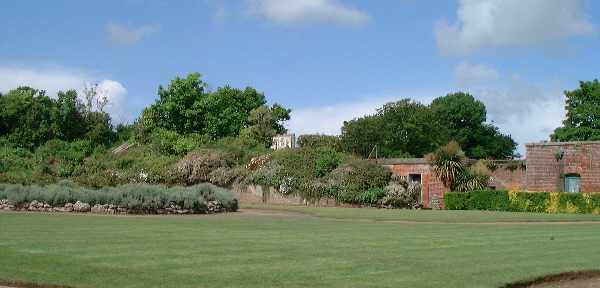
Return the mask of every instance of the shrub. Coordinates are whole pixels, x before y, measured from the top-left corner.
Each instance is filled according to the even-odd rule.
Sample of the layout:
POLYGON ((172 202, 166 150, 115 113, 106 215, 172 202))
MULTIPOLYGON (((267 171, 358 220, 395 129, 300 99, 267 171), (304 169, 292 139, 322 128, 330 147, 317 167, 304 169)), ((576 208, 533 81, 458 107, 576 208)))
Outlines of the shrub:
POLYGON ((92 205, 99 204, 111 204, 145 213, 156 213, 156 209, 161 209, 170 204, 174 204, 186 209, 191 209, 198 213, 206 213, 208 201, 219 201, 227 211, 237 211, 238 203, 231 191, 206 183, 188 187, 168 187, 160 185, 136 184, 128 184, 115 187, 106 187, 98 190, 85 188, 76 185, 72 182, 59 182, 61 183, 44 186, 33 185, 25 186, 18 184, 6 184, 0 185, 0 199, 8 199, 11 204, 20 205, 36 200, 55 206, 61 206, 67 203, 72 203, 79 201, 92 205))
POLYGON ((365 160, 359 160, 355 159, 343 164, 331 172, 328 176, 328 185, 330 192, 339 202, 353 204, 360 204, 364 198, 363 193, 373 188, 384 188, 388 183, 392 173, 387 169, 378 165, 373 164, 365 160))
POLYGON ((230 155, 217 150, 208 149, 198 150, 187 155, 177 163, 177 168, 185 183, 191 184, 210 181, 210 176, 212 172, 220 168, 230 168, 232 161, 230 155))
POLYGON ((503 211, 526 212, 565 213, 593 213, 600 210, 600 193, 575 193, 555 192, 551 193, 539 192, 524 192, 500 190, 486 190, 482 191, 462 192, 452 192, 446 193, 444 198, 446 210, 484 210, 503 211))
POLYGON ((420 183, 414 182, 409 183, 404 179, 395 179, 388 184, 384 189, 385 195, 381 202, 382 205, 393 208, 414 208, 418 206, 419 202, 419 197, 421 193, 422 187, 420 183))

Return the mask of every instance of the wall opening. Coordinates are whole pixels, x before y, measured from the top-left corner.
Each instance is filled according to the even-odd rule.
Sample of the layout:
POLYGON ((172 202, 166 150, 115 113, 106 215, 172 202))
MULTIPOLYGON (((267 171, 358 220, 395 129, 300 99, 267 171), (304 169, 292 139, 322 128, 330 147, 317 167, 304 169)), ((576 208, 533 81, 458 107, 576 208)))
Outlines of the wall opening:
POLYGON ((581 178, 579 174, 567 174, 566 176, 565 174, 564 189, 565 192, 578 193, 581 191, 581 178))
POLYGON ((421 174, 409 174, 408 179, 409 182, 416 182, 422 184, 422 179, 421 174))

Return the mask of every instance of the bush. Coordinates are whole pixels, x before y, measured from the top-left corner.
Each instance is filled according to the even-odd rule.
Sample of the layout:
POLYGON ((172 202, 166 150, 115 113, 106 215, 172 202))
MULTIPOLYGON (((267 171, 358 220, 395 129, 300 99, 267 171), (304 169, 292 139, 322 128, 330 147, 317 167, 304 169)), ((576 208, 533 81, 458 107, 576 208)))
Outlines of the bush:
MULTIPOLYGON (((361 204, 364 199, 364 192, 374 188, 384 188, 388 183, 392 173, 387 169, 381 166, 373 164, 365 160, 361 160, 355 159, 343 164, 328 175, 328 180, 329 194, 335 197, 337 201, 342 203, 357 204, 361 204)), ((384 195, 378 194, 382 197, 384 195)))
POLYGON ((452 192, 446 193, 444 198, 446 210, 484 210, 503 211, 526 212, 565 213, 589 213, 600 214, 600 193, 576 193, 554 192, 550 193, 540 192, 526 192, 499 190, 486 190, 482 191, 462 192, 452 192))
POLYGON ((230 168, 232 162, 231 155, 221 151, 209 149, 205 149, 190 153, 187 155, 177 163, 177 168, 185 183, 191 184, 210 181, 211 175, 212 172, 220 168, 230 168))
POLYGON ((57 184, 42 186, 35 185, 27 186, 16 184, 0 184, 0 199, 6 199, 14 205, 21 205, 35 200, 46 203, 56 207, 79 201, 92 205, 99 204, 111 204, 145 213, 156 213, 156 209, 161 209, 171 204, 177 205, 185 209, 193 210, 197 213, 207 213, 207 201, 219 201, 227 211, 237 211, 238 203, 231 191, 206 183, 188 187, 168 187, 160 185, 136 184, 130 184, 114 187, 106 187, 98 190, 80 187, 69 181, 64 181, 57 184))
POLYGON ((384 189, 385 193, 385 197, 382 199, 381 204, 388 207, 395 208, 416 208, 419 204, 419 197, 421 193, 422 187, 420 183, 414 182, 409 183, 404 179, 398 179, 390 182, 384 189))

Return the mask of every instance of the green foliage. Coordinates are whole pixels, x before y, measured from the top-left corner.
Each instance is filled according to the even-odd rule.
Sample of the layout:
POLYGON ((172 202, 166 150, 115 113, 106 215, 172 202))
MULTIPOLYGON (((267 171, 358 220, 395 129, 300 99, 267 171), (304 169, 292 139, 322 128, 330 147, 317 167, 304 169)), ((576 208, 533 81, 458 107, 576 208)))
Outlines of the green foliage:
POLYGON ((446 209, 451 210, 484 210, 503 211, 526 212, 565 213, 587 213, 600 214, 600 193, 576 193, 554 192, 550 193, 542 192, 524 192, 500 190, 481 190, 483 191, 460 192, 450 192, 445 194, 444 200, 446 209))
POLYGON ((500 133, 497 127, 486 123, 486 109, 483 103, 474 99, 471 95, 464 93, 454 93, 446 96, 437 98, 428 106, 406 99, 393 103, 389 103, 380 108, 376 114, 345 122, 342 128, 341 144, 344 150, 364 157, 373 156, 375 146, 379 157, 420 157, 433 151, 441 145, 451 140, 457 141, 464 149, 468 157, 481 159, 490 158, 503 159, 515 157, 516 144, 510 136, 500 133))
POLYGON ((341 140, 339 136, 326 135, 316 134, 306 134, 299 136, 297 142, 300 147, 308 147, 313 148, 326 147, 338 151, 342 151, 342 145, 341 140))
POLYGON ((76 91, 59 92, 56 99, 50 98, 42 91, 27 87, 20 87, 0 96, 0 136, 4 138, 18 147, 30 149, 34 149, 53 139, 68 141, 81 140, 85 139, 90 141, 95 145, 103 145, 111 143, 114 139, 110 116, 106 113, 89 111, 79 102, 76 91))
POLYGON ((258 138, 259 142, 264 142, 265 134, 281 133, 284 129, 282 122, 289 119, 289 110, 276 104, 271 107, 266 106, 265 96, 254 89, 249 87, 242 90, 227 86, 219 88, 213 92, 206 91, 206 83, 202 82, 200 73, 193 73, 184 78, 174 78, 166 89, 161 86, 158 91, 159 97, 155 104, 145 109, 141 118, 137 123, 136 138, 144 142, 146 135, 158 127, 184 135, 194 133, 205 135, 211 139, 218 139, 238 136, 243 129, 251 126, 259 126, 248 133, 258 138))
POLYGON ((287 129, 283 126, 283 122, 290 119, 290 109, 286 109, 276 103, 271 107, 261 106, 251 111, 248 119, 250 126, 241 131, 243 137, 252 140, 267 147, 271 146, 273 137, 279 134, 283 134, 287 132, 287 129))
POLYGON ((422 189, 422 184, 415 182, 408 182, 406 178, 393 176, 391 181, 384 189, 385 193, 385 197, 381 201, 381 205, 394 208, 414 208, 420 205, 419 200, 422 189))
POLYGON ((376 145, 378 149, 378 157, 420 157, 432 151, 442 143, 444 134, 429 107, 409 99, 405 99, 397 102, 386 104, 374 115, 352 120, 344 123, 341 137, 344 150, 367 158, 376 145))
POLYGON ((497 127, 485 123, 487 116, 486 106, 480 101, 475 99, 472 95, 466 93, 458 92, 434 99, 430 106, 437 119, 439 124, 444 126, 450 139, 458 142, 465 152, 467 157, 479 159, 491 158, 500 159, 512 158, 516 147, 516 143, 510 136, 500 133, 497 127))
POLYGON ((62 206, 67 203, 73 203, 80 201, 91 205, 100 204, 111 204, 136 210, 142 213, 156 213, 156 209, 161 209, 171 204, 177 205, 185 209, 191 209, 199 213, 205 213, 207 209, 207 202, 219 200, 228 211, 236 211, 238 207, 237 200, 230 191, 210 184, 201 184, 189 187, 169 187, 157 185, 139 184, 130 184, 114 187, 105 187, 100 190, 84 188, 67 181, 46 186, 24 186, 16 184, 6 184, 0 185, 0 199, 7 199, 16 206, 36 200, 55 206, 62 206))
POLYGON ((480 160, 473 165, 468 166, 467 160, 462 150, 457 142, 452 141, 446 145, 439 148, 432 153, 428 154, 426 158, 433 168, 434 173, 441 181, 444 185, 452 191, 467 191, 478 190, 487 188, 489 183, 491 172, 484 160, 480 160))
MULTIPOLYGON (((365 191, 374 188, 383 188, 390 182, 391 173, 388 169, 364 160, 352 159, 334 170, 328 176, 327 185, 331 195, 335 197, 340 203, 361 204, 365 197, 365 191)), ((377 194, 382 197, 386 194, 377 194)))
POLYGON ((335 169, 346 160, 347 156, 329 148, 323 147, 321 148, 311 148, 287 149, 274 151, 266 161, 256 167, 251 167, 252 169, 248 174, 245 181, 250 184, 261 185, 275 187, 283 194, 298 194, 309 200, 315 200, 327 195, 325 183, 331 173, 335 169))
POLYGON ((600 140, 600 110, 596 107, 600 107, 600 83, 597 79, 592 81, 581 81, 578 89, 571 91, 565 91, 567 116, 563 122, 563 126, 556 129, 551 136, 552 141, 573 141, 600 140))

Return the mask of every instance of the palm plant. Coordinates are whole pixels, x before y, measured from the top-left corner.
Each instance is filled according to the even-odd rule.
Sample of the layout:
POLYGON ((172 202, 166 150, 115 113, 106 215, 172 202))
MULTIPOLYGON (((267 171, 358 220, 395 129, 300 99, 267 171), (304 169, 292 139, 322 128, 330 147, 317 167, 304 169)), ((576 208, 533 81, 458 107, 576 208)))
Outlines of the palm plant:
POLYGON ((467 158, 456 141, 452 141, 446 145, 439 148, 434 152, 427 155, 427 159, 432 167, 435 175, 440 179, 444 186, 448 188, 452 191, 467 191, 480 190, 484 189, 488 186, 490 178, 490 170, 483 161, 479 161, 473 165, 467 167, 467 158))
POLYGON ((451 141, 446 145, 439 148, 435 151, 427 155, 426 158, 431 165, 436 176, 442 181, 443 185, 453 190, 459 177, 464 173, 466 161, 466 158, 464 153, 456 141, 451 141))

